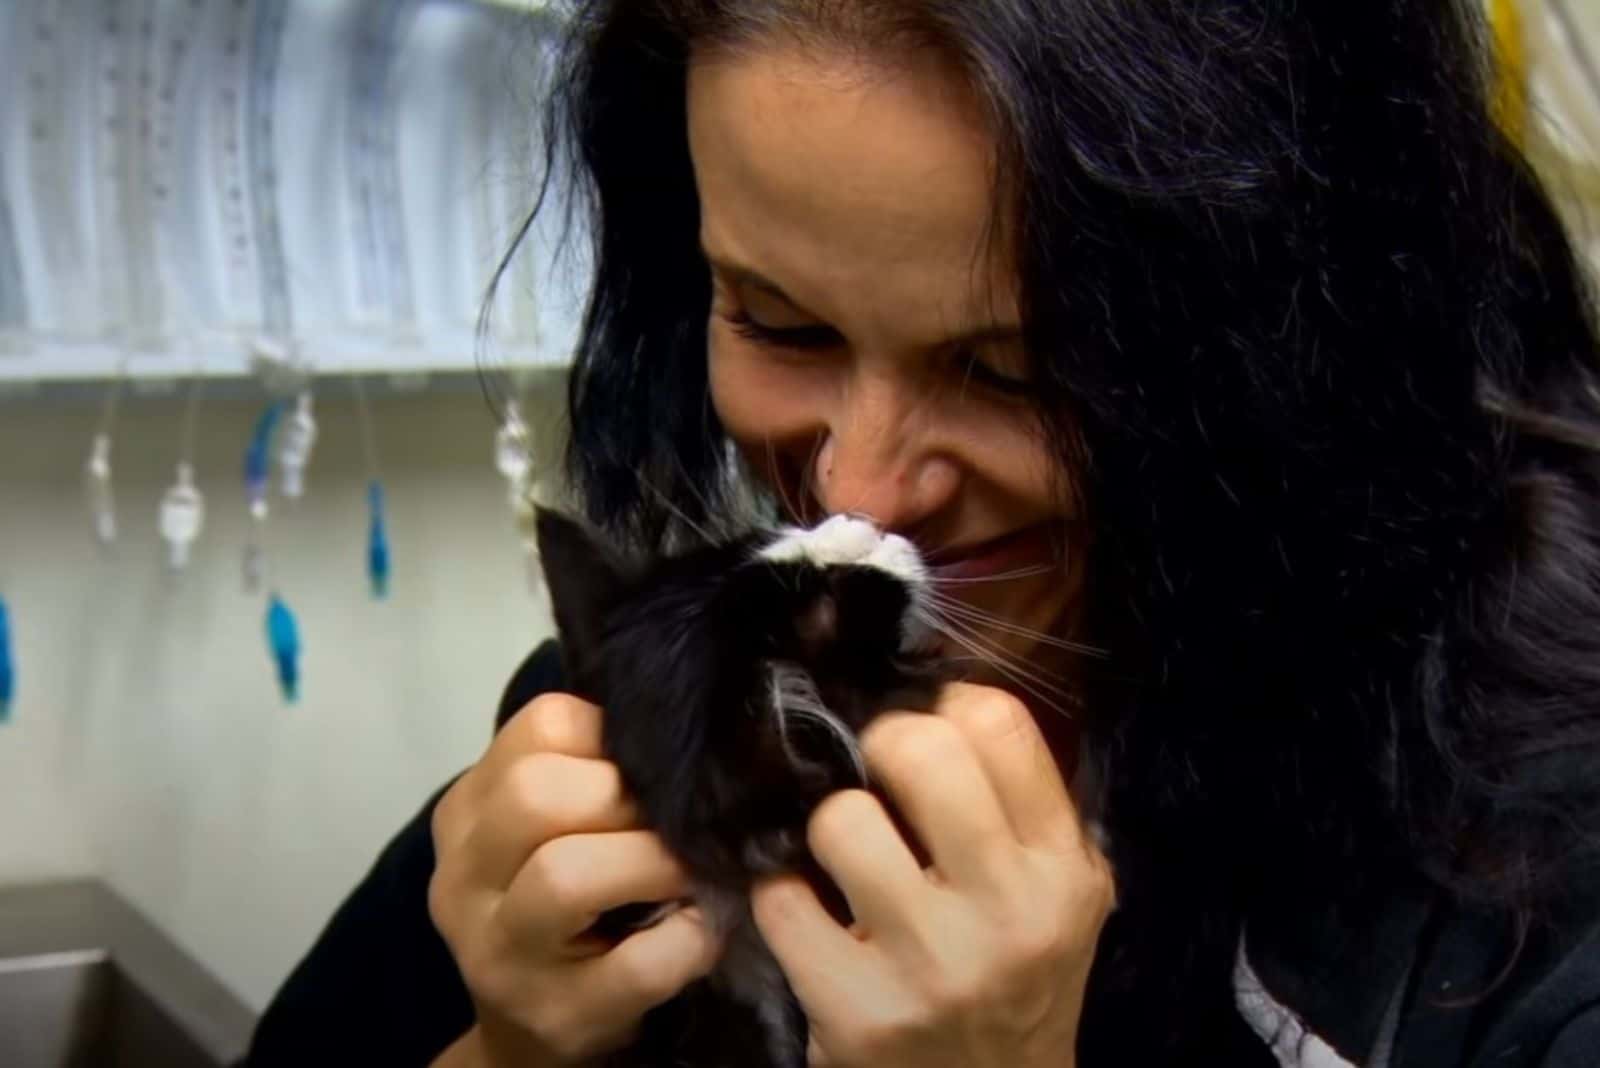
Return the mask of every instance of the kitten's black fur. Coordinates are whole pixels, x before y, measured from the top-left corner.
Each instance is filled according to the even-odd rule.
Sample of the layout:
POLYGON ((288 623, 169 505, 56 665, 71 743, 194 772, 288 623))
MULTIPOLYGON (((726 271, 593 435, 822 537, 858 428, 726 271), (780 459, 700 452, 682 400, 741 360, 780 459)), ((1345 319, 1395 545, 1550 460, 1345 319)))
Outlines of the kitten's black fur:
MULTIPOLYGON (((647 1018, 640 1040, 613 1061, 617 1066, 799 1066, 805 1049, 804 1020, 748 918, 747 895, 754 877, 786 870, 806 873, 837 912, 845 906, 806 854, 804 825, 817 802, 837 789, 864 785, 853 749, 801 706, 786 717, 778 707, 798 691, 817 700, 853 738, 878 714, 891 708, 923 710, 931 705, 942 674, 932 654, 916 649, 913 585, 878 567, 797 559, 774 562, 759 555, 781 535, 755 535, 649 562, 623 561, 582 525, 550 511, 538 516, 538 537, 570 686, 603 708, 604 747, 651 825, 690 871, 709 919, 728 932, 728 952, 717 972, 647 1018)), ((648 910, 620 910, 602 920, 603 931, 619 937, 648 910)))

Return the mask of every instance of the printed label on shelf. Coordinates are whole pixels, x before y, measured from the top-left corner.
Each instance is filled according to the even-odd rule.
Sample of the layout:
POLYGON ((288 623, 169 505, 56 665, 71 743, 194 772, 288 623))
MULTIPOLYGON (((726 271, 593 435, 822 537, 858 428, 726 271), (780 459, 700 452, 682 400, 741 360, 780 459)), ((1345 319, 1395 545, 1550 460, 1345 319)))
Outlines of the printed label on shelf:
POLYGON ((97 253, 91 229, 94 177, 90 100, 94 67, 70 54, 87 29, 94 6, 85 0, 24 0, 15 5, 15 33, 9 34, 5 69, 11 78, 6 106, 15 112, 0 128, 10 135, 0 152, 6 168, 6 186, 13 209, 14 234, 33 328, 47 335, 93 337, 109 324, 102 298, 97 253))
POLYGON ((347 102, 347 179, 356 279, 352 319, 359 326, 373 326, 396 333, 409 333, 415 328, 410 261, 404 223, 399 165, 396 149, 395 59, 417 12, 413 0, 395 0, 387 4, 365 6, 358 25, 347 102))
MULTIPOLYGON (((317 370, 406 374, 477 369, 477 319, 488 282, 540 191, 544 105, 557 15, 520 7, 442 0, 12 0, 0 9, 0 382, 129 375, 240 374, 264 345, 310 361, 317 370)), ((489 327, 490 354, 498 365, 566 361, 588 275, 580 261, 554 261, 555 236, 566 226, 565 193, 558 182, 497 294, 489 327)))
POLYGON ((247 105, 249 125, 248 150, 251 216, 255 234, 261 292, 263 333, 275 340, 287 340, 293 336, 293 320, 278 201, 279 179, 276 138, 276 92, 284 31, 288 15, 288 0, 254 0, 254 22, 252 27, 247 105))
MULTIPOLYGON (((21 333, 29 324, 27 297, 16 239, 10 195, 3 177, 5 173, 4 160, 6 153, 5 145, 0 142, 0 357, 4 357, 13 346, 21 350, 21 333)), ((17 5, 9 4, 0 8, 0 41, 14 41, 19 33, 17 5)), ((0 58, 9 70, 11 63, 10 49, 0 47, 0 58)), ((0 92, 6 88, 0 83, 0 92)))

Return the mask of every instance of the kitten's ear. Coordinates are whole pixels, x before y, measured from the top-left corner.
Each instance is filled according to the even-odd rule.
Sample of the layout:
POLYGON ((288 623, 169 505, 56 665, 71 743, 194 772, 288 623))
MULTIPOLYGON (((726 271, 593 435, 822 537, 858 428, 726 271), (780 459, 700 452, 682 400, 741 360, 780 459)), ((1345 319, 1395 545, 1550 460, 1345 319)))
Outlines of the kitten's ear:
POLYGON ((542 564, 565 657, 569 665, 589 664, 599 648, 605 614, 621 595, 626 583, 625 570, 610 549, 583 525, 559 513, 540 508, 536 516, 536 534, 542 564))

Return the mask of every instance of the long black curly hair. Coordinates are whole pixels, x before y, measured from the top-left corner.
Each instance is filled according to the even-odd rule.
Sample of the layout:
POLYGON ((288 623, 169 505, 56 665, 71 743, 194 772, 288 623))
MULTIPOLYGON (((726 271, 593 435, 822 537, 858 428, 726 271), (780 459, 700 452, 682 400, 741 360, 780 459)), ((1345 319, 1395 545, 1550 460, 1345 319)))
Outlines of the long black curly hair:
POLYGON ((685 72, 692 48, 750 46, 777 32, 862 51, 937 47, 961 70, 987 113, 998 152, 996 210, 1020 222, 1019 272, 1038 404, 1096 529, 1085 604, 1086 636, 1113 652, 1108 670, 1085 680, 1089 750, 1103 763, 1121 906, 1101 946, 1085 1018, 1083 1064, 1153 1064, 1201 1057, 1230 1006, 1229 975, 1241 929, 1255 903, 1420 880, 1461 905, 1504 917, 1509 954, 1597 849, 1600 801, 1600 355, 1587 287, 1545 190, 1490 117, 1488 50, 1477 6, 1467 0, 1206 0, 591 0, 574 4, 551 141, 590 212, 596 279, 570 383, 570 468, 592 520, 646 550, 717 508, 730 456, 708 396, 705 350, 709 288, 685 127, 685 72), (1095 1024, 1136 1000, 1149 1028, 1112 1035, 1095 1024))

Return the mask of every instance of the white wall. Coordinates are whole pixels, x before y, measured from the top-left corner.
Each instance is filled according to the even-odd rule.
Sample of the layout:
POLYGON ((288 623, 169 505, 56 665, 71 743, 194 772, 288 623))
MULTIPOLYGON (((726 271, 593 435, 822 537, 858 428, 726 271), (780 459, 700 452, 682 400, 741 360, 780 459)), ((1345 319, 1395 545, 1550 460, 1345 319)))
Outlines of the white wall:
POLYGON ((88 400, 0 400, 0 586, 11 605, 20 679, 14 722, 0 730, 0 883, 97 873, 259 1009, 387 839, 441 783, 474 758, 487 741, 499 692, 522 655, 549 632, 547 609, 529 590, 499 476, 489 462, 494 419, 476 391, 375 395, 373 404, 388 496, 394 575, 390 600, 370 601, 365 578, 365 471, 348 383, 334 380, 320 387, 320 437, 303 505, 274 512, 270 532, 283 590, 298 614, 304 645, 302 702, 286 708, 278 699, 263 632, 264 600, 242 592, 238 566, 244 526, 239 476, 243 446, 259 402, 220 399, 200 409, 198 463, 208 522, 190 570, 176 580, 165 571, 154 526, 156 501, 173 476, 182 400, 127 398, 117 427, 114 460, 122 534, 109 558, 90 544, 78 474, 98 410, 88 400))

